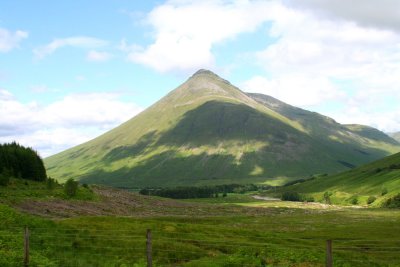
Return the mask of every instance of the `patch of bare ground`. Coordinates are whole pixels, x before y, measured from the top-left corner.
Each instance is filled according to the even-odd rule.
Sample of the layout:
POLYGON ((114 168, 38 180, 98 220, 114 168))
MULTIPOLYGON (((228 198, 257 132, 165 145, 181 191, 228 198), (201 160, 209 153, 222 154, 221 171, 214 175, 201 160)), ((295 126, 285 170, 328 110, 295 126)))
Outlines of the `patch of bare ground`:
POLYGON ((99 196, 99 200, 95 201, 72 200, 60 199, 52 199, 42 200, 28 199, 14 205, 20 210, 24 212, 45 217, 56 218, 64 218, 80 216, 122 216, 143 217, 166 216, 232 216, 236 214, 247 215, 269 215, 280 212, 276 209, 243 207, 234 205, 218 205, 198 203, 189 203, 176 200, 159 198, 158 197, 146 196, 118 189, 100 186, 92 186, 93 191, 99 196))

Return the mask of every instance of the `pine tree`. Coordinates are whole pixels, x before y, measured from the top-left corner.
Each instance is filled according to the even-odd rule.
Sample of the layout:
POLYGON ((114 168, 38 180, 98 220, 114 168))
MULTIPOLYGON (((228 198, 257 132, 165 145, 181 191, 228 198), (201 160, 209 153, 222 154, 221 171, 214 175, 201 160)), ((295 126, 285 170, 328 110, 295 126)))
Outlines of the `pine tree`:
POLYGON ((13 143, 0 144, 0 170, 7 169, 11 171, 11 176, 26 179, 40 181, 45 181, 47 177, 46 172, 43 161, 36 151, 30 148, 23 147, 15 142, 11 142, 13 143))

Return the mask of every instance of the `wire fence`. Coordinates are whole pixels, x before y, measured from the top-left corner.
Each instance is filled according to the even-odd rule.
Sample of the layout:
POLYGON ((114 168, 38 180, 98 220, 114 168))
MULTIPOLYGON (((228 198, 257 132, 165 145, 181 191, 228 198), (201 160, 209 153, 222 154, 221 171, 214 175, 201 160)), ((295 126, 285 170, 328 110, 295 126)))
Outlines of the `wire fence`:
POLYGON ((382 239, 378 240, 346 237, 333 239, 312 236, 304 237, 284 237, 260 230, 248 229, 242 229, 243 225, 238 224, 234 227, 217 227, 211 224, 201 224, 196 227, 205 227, 202 232, 198 232, 194 229, 190 231, 184 227, 169 229, 165 225, 146 230, 144 224, 141 228, 125 229, 101 229, 95 226, 84 228, 55 229, 50 227, 10 228, 0 230, 0 250, 3 243, 19 249, 20 257, 18 266, 123 266, 247 266, 400 266, 400 240, 392 239, 382 239), (207 225, 211 227, 207 232, 207 225))

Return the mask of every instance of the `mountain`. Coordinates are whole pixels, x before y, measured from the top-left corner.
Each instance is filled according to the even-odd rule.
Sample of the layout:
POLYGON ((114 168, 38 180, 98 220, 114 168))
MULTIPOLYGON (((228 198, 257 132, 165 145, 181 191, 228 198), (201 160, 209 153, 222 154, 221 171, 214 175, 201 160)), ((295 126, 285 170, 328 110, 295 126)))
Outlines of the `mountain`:
POLYGON ((62 181, 72 177, 84 183, 99 183, 122 187, 168 186, 258 182, 279 183, 292 179, 318 173, 330 173, 348 169, 399 151, 400 146, 397 142, 378 130, 366 126, 356 125, 342 125, 327 117, 288 105, 271 97, 258 94, 247 94, 210 71, 200 70, 180 86, 150 107, 128 121, 106 133, 90 141, 50 157, 45 160, 49 175, 62 181))
POLYGON ((400 142, 400 132, 395 132, 393 133, 392 133, 387 134, 397 141, 400 142))
POLYGON ((296 184, 282 189, 284 191, 295 191, 310 194, 314 196, 318 199, 322 199, 323 193, 328 191, 332 193, 331 197, 335 203, 350 203, 356 196, 362 204, 366 203, 369 197, 373 196, 377 198, 377 204, 382 202, 386 199, 400 192, 400 153, 398 153, 361 166, 351 170, 334 175, 312 179, 303 183, 296 184))

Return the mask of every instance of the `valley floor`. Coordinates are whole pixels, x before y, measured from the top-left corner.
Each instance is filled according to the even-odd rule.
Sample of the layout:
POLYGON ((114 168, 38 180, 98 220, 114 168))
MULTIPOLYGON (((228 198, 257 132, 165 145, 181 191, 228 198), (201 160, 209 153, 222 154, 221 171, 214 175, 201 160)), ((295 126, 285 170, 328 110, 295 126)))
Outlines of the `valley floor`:
POLYGON ((95 198, 88 200, 73 200, 56 197, 23 197, 12 201, 0 191, 0 266, 21 266, 23 261, 23 233, 25 225, 30 230, 30 266, 146 266, 146 231, 151 228, 153 266, 316 266, 324 266, 326 240, 333 240, 333 252, 334 266, 400 266, 400 210, 357 208, 254 199, 249 195, 232 194, 225 198, 199 199, 180 201, 144 196, 120 190, 101 187, 92 187, 95 198))

